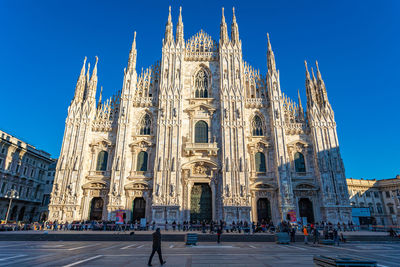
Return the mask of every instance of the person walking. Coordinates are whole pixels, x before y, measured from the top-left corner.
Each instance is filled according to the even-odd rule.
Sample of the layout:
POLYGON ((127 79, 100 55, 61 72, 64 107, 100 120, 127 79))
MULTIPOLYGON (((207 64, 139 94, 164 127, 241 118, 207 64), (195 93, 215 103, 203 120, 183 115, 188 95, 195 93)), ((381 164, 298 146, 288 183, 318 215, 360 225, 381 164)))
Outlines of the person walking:
POLYGON ((217 229, 217 242, 219 245, 221 238, 222 230, 222 226, 218 226, 217 229))
POLYGON ((304 239, 304 243, 307 244, 308 244, 308 232, 306 227, 305 225, 303 229, 304 239))
POLYGON ((317 228, 316 226, 313 231, 314 240, 313 242, 314 244, 318 244, 319 242, 319 236, 320 234, 318 229, 317 228))
POLYGON ((295 242, 295 238, 296 230, 294 226, 292 226, 292 228, 290 230, 290 241, 294 243, 295 242))
POLYGON ((155 252, 157 252, 159 257, 160 263, 162 265, 163 265, 167 262, 162 259, 161 244, 161 237, 160 228, 157 228, 155 232, 152 234, 153 238, 153 241, 152 252, 149 259, 148 264, 148 266, 152 266, 151 262, 155 252))
POLYGON ((339 237, 338 231, 335 227, 333 230, 333 238, 334 242, 338 247, 339 245, 339 240, 340 242, 339 237))

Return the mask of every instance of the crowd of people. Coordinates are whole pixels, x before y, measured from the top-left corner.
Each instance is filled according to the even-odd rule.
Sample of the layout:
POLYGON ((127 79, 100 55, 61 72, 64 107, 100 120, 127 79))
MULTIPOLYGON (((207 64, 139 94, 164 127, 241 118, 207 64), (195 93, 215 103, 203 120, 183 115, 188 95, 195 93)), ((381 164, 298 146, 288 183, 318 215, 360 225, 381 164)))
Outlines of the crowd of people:
MULTIPOLYGON (((271 221, 263 220, 260 222, 234 221, 228 223, 222 220, 206 222, 207 221, 186 221, 180 222, 172 221, 165 221, 165 223, 147 222, 141 222, 137 220, 122 223, 118 223, 114 221, 76 221, 66 222, 50 221, 38 223, 17 223, 5 225, 0 225, 0 230, 33 230, 56 231, 129 231, 154 230, 159 227, 166 231, 180 231, 184 232, 191 231, 196 231, 204 233, 240 233, 248 234, 265 233, 286 232, 290 235, 290 239, 294 241, 296 233, 302 233, 306 238, 305 242, 308 242, 309 235, 316 243, 321 238, 335 240, 340 240, 344 241, 343 232, 360 230, 352 222, 335 224, 323 221, 304 225, 300 222, 294 222, 283 221, 276 225, 271 221)), ((395 236, 396 231, 392 227, 389 231, 391 236, 395 236)))

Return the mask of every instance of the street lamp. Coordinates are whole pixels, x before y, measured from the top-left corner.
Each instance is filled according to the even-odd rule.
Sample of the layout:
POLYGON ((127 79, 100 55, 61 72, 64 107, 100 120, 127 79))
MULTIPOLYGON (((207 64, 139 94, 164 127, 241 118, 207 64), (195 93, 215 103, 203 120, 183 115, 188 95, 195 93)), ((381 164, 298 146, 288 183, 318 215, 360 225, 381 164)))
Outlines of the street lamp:
POLYGON ((6 195, 5 193, 5 198, 9 198, 10 199, 9 204, 9 205, 6 216, 5 221, 6 225, 8 222, 8 218, 12 203, 13 198, 14 199, 18 199, 19 197, 18 191, 14 189, 10 189, 12 190, 7 191, 6 195))

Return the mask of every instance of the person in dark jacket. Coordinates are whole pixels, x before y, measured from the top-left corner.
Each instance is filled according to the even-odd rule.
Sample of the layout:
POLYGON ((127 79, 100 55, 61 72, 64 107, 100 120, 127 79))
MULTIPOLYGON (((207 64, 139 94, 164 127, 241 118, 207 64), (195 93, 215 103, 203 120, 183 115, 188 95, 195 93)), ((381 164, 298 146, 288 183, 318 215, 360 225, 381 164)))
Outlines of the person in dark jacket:
POLYGON ((166 263, 167 262, 162 259, 161 244, 161 237, 160 228, 157 228, 155 232, 153 234, 153 243, 152 252, 148 262, 148 266, 152 266, 151 262, 155 252, 157 252, 159 257, 160 263, 162 265, 166 263))
POLYGON ((221 238, 222 230, 222 226, 218 226, 217 229, 217 242, 219 245, 221 238))

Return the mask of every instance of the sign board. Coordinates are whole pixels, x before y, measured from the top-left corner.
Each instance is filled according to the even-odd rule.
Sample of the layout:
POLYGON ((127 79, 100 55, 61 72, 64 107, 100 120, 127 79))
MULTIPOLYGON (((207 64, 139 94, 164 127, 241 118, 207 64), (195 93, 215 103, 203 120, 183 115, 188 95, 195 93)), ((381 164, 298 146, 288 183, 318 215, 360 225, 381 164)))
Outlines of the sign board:
POLYGON ((370 214, 370 209, 368 208, 352 208, 352 217, 368 217, 372 216, 370 214))
POLYGON ((301 217, 302 225, 305 226, 307 225, 307 217, 301 217))

